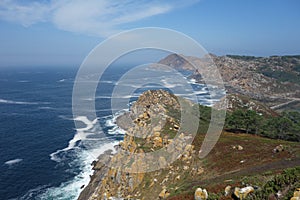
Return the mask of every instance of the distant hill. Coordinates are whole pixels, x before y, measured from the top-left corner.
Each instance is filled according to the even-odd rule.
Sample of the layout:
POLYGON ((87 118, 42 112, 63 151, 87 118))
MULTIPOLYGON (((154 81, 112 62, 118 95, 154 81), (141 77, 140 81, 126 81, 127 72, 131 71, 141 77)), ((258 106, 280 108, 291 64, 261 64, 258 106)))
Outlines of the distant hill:
POLYGON ((192 61, 195 64, 200 66, 204 64, 212 64, 212 61, 217 67, 222 77, 228 93, 233 94, 241 94, 266 103, 270 106, 274 106, 278 104, 298 99, 300 100, 300 56, 278 56, 264 57, 242 56, 233 55, 219 56, 209 54, 210 59, 205 58, 199 59, 201 58, 174 54, 172 54, 159 61, 159 63, 170 66, 176 69, 181 69, 193 71, 193 75, 190 77, 195 79, 199 82, 203 82, 202 75, 203 71, 196 70, 188 61, 192 61))

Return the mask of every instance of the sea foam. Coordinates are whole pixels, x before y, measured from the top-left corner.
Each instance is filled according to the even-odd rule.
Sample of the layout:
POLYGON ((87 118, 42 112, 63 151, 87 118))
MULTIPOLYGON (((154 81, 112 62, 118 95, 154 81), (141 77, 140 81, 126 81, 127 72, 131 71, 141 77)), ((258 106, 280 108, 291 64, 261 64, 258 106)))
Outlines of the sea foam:
POLYGON ((10 166, 18 163, 23 161, 23 159, 18 159, 20 158, 16 159, 15 159, 7 161, 3 164, 8 165, 10 166))

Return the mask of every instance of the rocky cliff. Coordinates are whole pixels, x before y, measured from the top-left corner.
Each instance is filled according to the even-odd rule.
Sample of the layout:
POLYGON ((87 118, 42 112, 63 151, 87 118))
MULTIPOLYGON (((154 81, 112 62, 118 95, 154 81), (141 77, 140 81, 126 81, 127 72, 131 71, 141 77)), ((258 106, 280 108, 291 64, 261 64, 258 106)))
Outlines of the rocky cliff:
MULTIPOLYGON (((162 152, 156 155, 150 154, 167 146, 167 150, 173 158, 168 158, 176 160, 179 154, 181 158, 187 164, 191 164, 192 160, 191 154, 195 151, 193 145, 184 145, 191 139, 183 131, 176 139, 175 136, 180 128, 180 106, 179 99, 175 96, 163 90, 149 91, 142 94, 138 100, 131 108, 130 112, 118 118, 118 124, 127 131, 123 141, 117 147, 118 151, 114 156, 108 152, 100 156, 98 161, 93 163, 95 172, 91 179, 90 183, 81 194, 79 199, 106 199, 113 197, 139 198, 147 194, 144 189, 151 187, 157 187, 161 190, 166 189, 166 185, 181 177, 174 171, 187 170, 191 167, 185 165, 175 168, 167 162, 170 161, 162 155, 169 155, 162 152), (162 177, 158 171, 162 168, 167 168, 175 172, 167 175, 164 180, 160 180, 162 177), (149 179, 149 175, 155 169, 158 177, 149 179), (144 159, 147 155, 148 159, 144 159)), ((202 168, 193 168, 193 173, 203 173, 202 168)), ((158 199, 159 193, 151 197, 148 193, 147 199, 158 199)), ((192 103, 186 100, 180 102, 192 106, 192 103)), ((163 196, 168 196, 169 192, 165 190, 163 196)))

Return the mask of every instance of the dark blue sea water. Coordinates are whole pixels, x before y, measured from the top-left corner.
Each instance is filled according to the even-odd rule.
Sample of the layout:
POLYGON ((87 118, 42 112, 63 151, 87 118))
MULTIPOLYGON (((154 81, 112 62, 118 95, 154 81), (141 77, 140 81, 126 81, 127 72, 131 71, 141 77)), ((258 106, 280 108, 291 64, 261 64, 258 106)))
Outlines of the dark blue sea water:
MULTIPOLYGON (((92 172, 90 165, 94 158, 89 156, 89 150, 80 145, 81 139, 71 141, 77 133, 74 124, 72 110, 72 91, 77 68, 36 68, 21 67, 12 69, 6 68, 0 69, 0 200, 15 199, 76 199, 81 191, 80 186, 88 184, 89 176, 92 172)), ((103 139, 96 152, 100 153, 116 144, 118 140, 122 139, 122 131, 113 124, 114 117, 111 110, 111 93, 117 84, 118 79, 131 67, 117 67, 106 72, 100 81, 101 85, 97 91, 95 103, 100 124, 107 138, 103 139)), ((142 87, 132 82, 123 87, 134 87, 134 94, 130 94, 130 102, 135 101, 140 93, 146 90, 159 88, 170 89, 177 87, 172 78, 163 75, 160 80, 164 80, 160 86, 154 84, 142 87)), ((203 85, 191 83, 196 95, 201 97, 202 103, 208 105, 213 101, 207 97, 207 91, 203 85)), ((136 80, 140 76, 142 81, 148 82, 141 74, 133 79, 136 80)), ((123 109, 130 107, 124 103, 123 109)))

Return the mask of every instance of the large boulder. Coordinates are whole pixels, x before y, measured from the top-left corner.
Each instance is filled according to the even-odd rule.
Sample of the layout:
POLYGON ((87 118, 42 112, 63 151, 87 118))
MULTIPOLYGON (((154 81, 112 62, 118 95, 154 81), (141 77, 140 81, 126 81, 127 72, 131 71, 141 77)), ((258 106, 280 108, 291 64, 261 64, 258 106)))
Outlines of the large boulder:
POLYGON ((300 200, 300 188, 297 188, 295 192, 294 191, 293 196, 290 200, 300 200))
POLYGON ((237 197, 239 199, 245 199, 250 193, 254 192, 254 188, 251 186, 246 186, 248 187, 241 188, 237 187, 234 189, 234 193, 233 193, 235 197, 237 197))
POLYGON ((208 198, 208 194, 206 190, 207 189, 197 188, 194 195, 195 200, 206 200, 208 198))
POLYGON ((228 196, 230 194, 231 190, 231 186, 229 185, 227 186, 226 186, 224 190, 225 196, 228 196))
POLYGON ((281 145, 276 146, 273 150, 274 153, 276 153, 284 151, 284 146, 280 144, 281 145))

